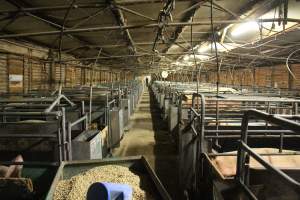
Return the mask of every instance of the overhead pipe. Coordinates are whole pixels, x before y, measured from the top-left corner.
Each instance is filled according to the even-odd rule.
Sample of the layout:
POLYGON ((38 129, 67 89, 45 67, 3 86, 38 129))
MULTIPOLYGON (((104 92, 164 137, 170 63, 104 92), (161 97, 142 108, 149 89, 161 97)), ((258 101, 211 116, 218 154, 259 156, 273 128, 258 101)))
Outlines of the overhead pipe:
MULTIPOLYGON (((158 28, 160 24, 154 23, 150 24, 130 25, 118 26, 96 27, 84 28, 68 29, 64 30, 64 34, 72 33, 93 32, 106 31, 127 29, 148 28, 158 28)), ((60 31, 45 31, 41 32, 34 32, 24 33, 8 34, 0 35, 0 39, 15 38, 23 37, 53 35, 59 34, 62 32, 60 31)), ((166 27, 187 26, 196 26, 209 25, 212 23, 209 21, 200 21, 198 22, 175 22, 166 24, 166 27)), ((254 20, 216 20, 215 19, 214 24, 236 24, 245 23, 254 20)), ((269 19, 261 19, 255 20, 259 23, 270 22, 277 22, 283 20, 279 18, 271 18, 269 19)), ((286 18, 287 22, 289 22, 300 23, 299 19, 290 18, 286 18)))
MULTIPOLYGON (((156 55, 157 56, 175 56, 188 55, 192 55, 192 53, 190 52, 181 52, 179 53, 165 53, 153 54, 149 53, 133 55, 123 55, 104 57, 91 57, 74 59, 70 59, 62 60, 61 62, 81 61, 95 60, 96 59, 100 60, 115 59, 119 58, 138 57, 151 57, 156 55)), ((219 55, 222 56, 238 56, 252 58, 259 58, 267 60, 268 59, 285 61, 287 59, 284 57, 278 57, 261 55, 245 54, 230 52, 223 53, 219 52, 219 55)), ((195 53, 195 55, 206 55, 211 56, 211 54, 201 53, 195 53)), ((290 59, 288 60, 293 61, 300 62, 300 59, 290 59)), ((45 62, 49 62, 51 61, 47 61, 45 62)))

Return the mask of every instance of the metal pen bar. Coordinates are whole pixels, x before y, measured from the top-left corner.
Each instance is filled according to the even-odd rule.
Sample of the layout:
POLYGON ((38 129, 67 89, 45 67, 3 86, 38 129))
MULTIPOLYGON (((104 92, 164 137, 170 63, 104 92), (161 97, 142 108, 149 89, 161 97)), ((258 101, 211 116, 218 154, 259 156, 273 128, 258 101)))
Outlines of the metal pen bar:
POLYGON ((250 116, 254 116, 260 118, 264 120, 268 120, 270 122, 274 124, 277 124, 282 127, 286 129, 290 129, 296 132, 300 132, 300 124, 291 120, 287 119, 284 118, 279 115, 275 114, 268 114, 261 111, 255 110, 250 110, 245 113, 245 114, 250 116))
POLYGON ((52 112, 0 112, 0 117, 1 115, 4 116, 62 116, 62 112, 60 111, 56 111, 52 112))
MULTIPOLYGON (((200 131, 197 135, 198 141, 197 139, 196 154, 196 168, 195 172, 196 180, 195 184, 196 188, 196 192, 199 188, 201 183, 200 182, 201 177, 203 177, 203 167, 201 164, 203 159, 204 147, 204 141, 205 121, 205 96, 202 94, 198 93, 194 93, 192 97, 192 107, 194 110, 195 104, 195 100, 196 98, 200 98, 200 104, 201 102, 200 110, 201 108, 200 114, 196 114, 198 120, 200 131)), ((195 112, 197 113, 195 109, 193 112, 195 112)), ((198 100, 197 102, 197 107, 198 105, 198 100)))
POLYGON ((71 161, 72 159, 72 126, 71 122, 68 122, 67 128, 68 138, 68 160, 71 161))
POLYGON ((48 98, 30 98, 14 99, 0 99, 0 103, 25 103, 40 102, 54 102, 52 101, 56 99, 52 97, 51 98, 47 97, 48 98))
POLYGON ((89 99, 90 97, 89 102, 89 122, 91 125, 92 121, 92 107, 93 101, 92 103, 93 99, 93 88, 91 84, 90 89, 89 99))
POLYGON ((56 134, 1 134, 0 132, 0 138, 57 138, 56 134))
POLYGON ((61 131, 62 133, 61 127, 61 123, 60 121, 62 120, 58 120, 58 127, 60 127, 57 132, 58 146, 58 159, 60 164, 63 160, 63 157, 62 144, 61 131))
POLYGON ((239 182, 242 187, 242 188, 248 195, 252 200, 259 200, 253 193, 244 183, 245 182, 240 181, 239 182))
POLYGON ((241 142, 241 148, 245 151, 252 157, 267 169, 269 170, 276 175, 280 176, 282 178, 289 184, 299 191, 300 191, 300 183, 292 178, 282 171, 274 167, 266 161, 258 154, 252 150, 251 149, 249 146, 242 141, 241 142))
MULTIPOLYGON (((247 140, 249 136, 248 133, 248 126, 249 120, 254 117, 265 120, 270 123, 276 124, 284 128, 288 128, 298 133, 300 126, 300 124, 290 120, 284 118, 277 115, 272 115, 261 111, 255 110, 250 110, 245 113, 242 122, 242 128, 240 146, 239 144, 237 159, 237 167, 236 178, 238 181, 244 188, 249 189, 247 185, 245 185, 245 181, 248 180, 247 166, 247 162, 246 157, 251 156, 268 170, 269 170, 274 174, 282 178, 286 183, 290 185, 299 192, 300 190, 300 183, 295 180, 289 176, 279 169, 276 168, 267 162, 259 155, 252 150, 247 144, 247 140)), ((280 137, 284 137, 282 134, 280 137)))
POLYGON ((75 121, 70 123, 71 127, 72 127, 84 121, 88 120, 88 118, 87 114, 79 118, 75 121))
POLYGON ((67 160, 67 149, 66 151, 67 146, 66 148, 67 143, 66 136, 67 138, 66 127, 66 114, 64 106, 62 109, 61 127, 62 131, 61 134, 62 132, 61 138, 62 136, 62 148, 63 156, 63 160, 67 160))
MULTIPOLYGON (((300 138, 300 135, 287 135, 281 136, 281 134, 277 135, 267 135, 264 134, 260 135, 248 135, 248 138, 300 138)), ((211 135, 209 136, 205 136, 205 139, 232 139, 237 138, 235 139, 239 139, 242 137, 239 135, 211 135)))
MULTIPOLYGON (((264 153, 258 154, 261 156, 300 156, 300 152, 279 152, 275 153, 276 152, 272 153, 264 153)), ((209 153, 206 155, 214 157, 215 156, 236 156, 239 154, 235 153, 230 153, 224 152, 226 153, 209 153)))
POLYGON ((44 112, 51 112, 56 105, 59 104, 60 100, 62 99, 66 100, 69 104, 69 105, 73 107, 73 106, 77 105, 71 101, 66 97, 64 95, 60 94, 47 109, 44 110, 44 112))
POLYGON ((0 165, 17 165, 32 166, 51 166, 55 167, 59 166, 59 163, 57 162, 43 162, 27 161, 21 162, 5 161, 0 161, 0 165))
POLYGON ((67 150, 68 160, 72 160, 72 127, 82 122, 85 122, 84 130, 87 130, 88 128, 88 116, 86 113, 85 115, 76 120, 77 121, 72 122, 68 122, 67 131, 68 129, 67 136, 67 150))
MULTIPOLYGON (((289 133, 291 134, 295 132, 288 130, 276 130, 268 129, 266 130, 248 130, 248 133, 253 134, 262 134, 267 133, 278 134, 285 133, 289 134, 289 133)), ((214 132, 223 133, 237 133, 240 137, 241 130, 221 130, 223 129, 215 130, 207 130, 206 128, 205 133, 216 133, 214 132)), ((264 128, 264 126, 261 127, 264 128)))

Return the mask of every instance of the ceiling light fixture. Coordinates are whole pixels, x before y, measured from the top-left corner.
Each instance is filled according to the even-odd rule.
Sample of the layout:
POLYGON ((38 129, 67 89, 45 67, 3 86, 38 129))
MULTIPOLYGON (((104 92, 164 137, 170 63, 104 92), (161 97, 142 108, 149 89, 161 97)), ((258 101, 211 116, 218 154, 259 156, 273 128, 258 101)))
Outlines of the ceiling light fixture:
POLYGON ((236 37, 246 33, 251 32, 259 31, 259 24, 255 21, 250 21, 248 22, 247 22, 240 24, 235 27, 234 28, 231 33, 232 36, 236 37))

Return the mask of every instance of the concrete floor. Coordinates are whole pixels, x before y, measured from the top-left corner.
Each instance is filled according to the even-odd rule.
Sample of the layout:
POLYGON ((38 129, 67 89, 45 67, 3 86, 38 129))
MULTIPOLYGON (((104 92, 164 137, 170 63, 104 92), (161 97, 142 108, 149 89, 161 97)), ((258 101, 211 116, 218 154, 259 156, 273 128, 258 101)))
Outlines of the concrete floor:
POLYGON ((151 91, 145 90, 135 111, 130 121, 129 130, 125 135, 121 143, 119 148, 114 149, 113 154, 114 157, 119 157, 141 155, 145 156, 147 160, 155 171, 163 184, 173 199, 177 199, 178 183, 177 155, 175 147, 171 140, 167 130, 167 122, 163 121, 160 115, 160 111, 154 98, 151 91))

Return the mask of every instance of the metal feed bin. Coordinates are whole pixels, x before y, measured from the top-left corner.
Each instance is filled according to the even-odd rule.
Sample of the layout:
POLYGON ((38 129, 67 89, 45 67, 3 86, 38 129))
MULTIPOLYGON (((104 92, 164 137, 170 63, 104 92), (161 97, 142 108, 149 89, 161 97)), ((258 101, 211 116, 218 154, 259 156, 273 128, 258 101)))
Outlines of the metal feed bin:
POLYGON ((136 108, 138 103, 139 97, 139 93, 138 89, 134 91, 134 108, 136 108))
POLYGON ((102 154, 102 146, 101 131, 97 130, 88 130, 83 132, 74 139, 72 141, 72 159, 75 160, 100 159, 102 159, 103 155, 102 154))
POLYGON ((98 160, 73 161, 62 162, 60 166, 51 185, 50 189, 45 199, 48 200, 53 200, 54 193, 57 186, 58 182, 62 180, 69 179, 81 173, 91 169, 95 167, 109 165, 117 165, 129 168, 134 173, 140 175, 141 181, 141 185, 146 192, 151 192, 155 199, 167 200, 171 200, 170 196, 160 181, 155 173, 151 168, 149 164, 144 157, 138 156, 133 157, 113 158, 98 160))
POLYGON ((158 95, 157 99, 159 107, 160 107, 161 97, 161 93, 158 93, 158 95))
POLYGON ((161 94, 160 97, 160 108, 163 109, 164 104, 165 94, 161 94))
POLYGON ((125 128, 128 124, 129 122, 130 112, 131 114, 130 107, 130 100, 128 99, 121 99, 121 108, 123 111, 123 125, 125 128))
POLYGON ((181 123, 178 128, 178 141, 176 141, 178 146, 179 158, 179 183, 181 191, 180 192, 183 196, 187 194, 188 192, 190 196, 192 194, 194 190, 195 176, 196 172, 197 152, 197 146, 198 144, 196 139, 195 141, 195 133, 190 129, 185 129, 186 125, 187 127, 189 123, 190 122, 188 118, 189 116, 189 109, 185 108, 181 108, 181 123))
POLYGON ((134 112, 134 107, 135 109, 134 102, 134 96, 131 92, 130 97, 130 114, 131 116, 134 112))
POLYGON ((178 123, 178 107, 176 105, 172 104, 171 103, 169 110, 169 112, 168 117, 169 115, 168 121, 168 125, 169 133, 172 133, 175 129, 178 123))
POLYGON ((123 122, 123 110, 116 107, 114 107, 110 112, 110 132, 109 137, 110 139, 109 146, 110 144, 109 148, 111 148, 119 146, 120 141, 123 136, 124 131, 123 122))
POLYGON ((179 181, 180 189, 183 191, 180 191, 182 195, 187 192, 189 193, 194 190, 193 189, 195 176, 196 159, 196 155, 197 143, 194 139, 194 133, 191 131, 183 132, 182 133, 183 129, 179 130, 179 149, 178 147, 179 153, 179 181))
POLYGON ((163 105, 164 111, 163 109, 164 112, 163 119, 167 119, 169 116, 169 112, 171 99, 169 98, 165 98, 164 101, 164 107, 163 105))

